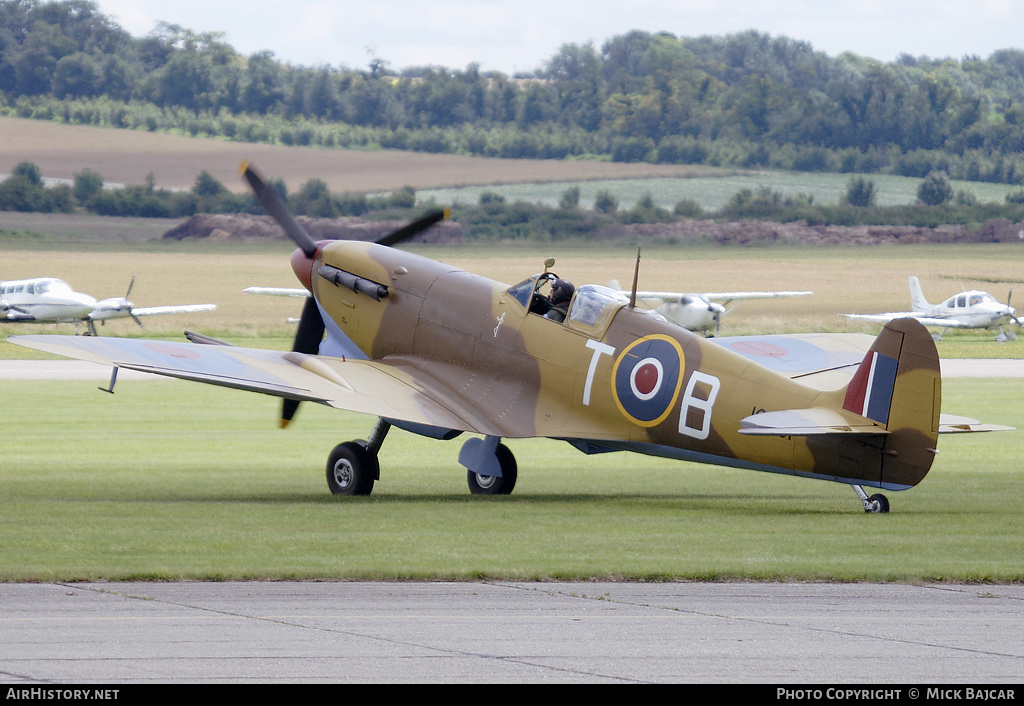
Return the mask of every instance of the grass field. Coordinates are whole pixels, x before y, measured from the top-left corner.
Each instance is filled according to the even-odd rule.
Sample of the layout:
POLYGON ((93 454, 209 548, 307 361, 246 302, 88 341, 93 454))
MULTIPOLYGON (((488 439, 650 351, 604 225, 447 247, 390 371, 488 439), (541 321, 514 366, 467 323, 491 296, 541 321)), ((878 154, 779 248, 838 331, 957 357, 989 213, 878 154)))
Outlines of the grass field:
MULTIPOLYGON (((470 496, 457 457, 459 444, 430 441, 395 430, 381 453, 382 478, 369 498, 332 497, 326 489, 323 467, 329 448, 338 441, 366 436, 372 419, 308 404, 287 431, 275 429, 276 399, 178 381, 123 381, 113 397, 97 391, 95 382, 4 381, 0 418, 4 434, 0 491, 0 581, 160 579, 523 579, 944 581, 1003 582, 1024 580, 1024 521, 1020 512, 1020 431, 988 435, 945 436, 933 472, 914 490, 889 494, 893 509, 889 515, 865 515, 849 486, 651 458, 627 453, 584 456, 563 443, 544 440, 510 440, 521 471, 515 494, 497 498, 470 496)), ((944 384, 946 408, 1024 427, 1020 381, 956 379, 944 384)))

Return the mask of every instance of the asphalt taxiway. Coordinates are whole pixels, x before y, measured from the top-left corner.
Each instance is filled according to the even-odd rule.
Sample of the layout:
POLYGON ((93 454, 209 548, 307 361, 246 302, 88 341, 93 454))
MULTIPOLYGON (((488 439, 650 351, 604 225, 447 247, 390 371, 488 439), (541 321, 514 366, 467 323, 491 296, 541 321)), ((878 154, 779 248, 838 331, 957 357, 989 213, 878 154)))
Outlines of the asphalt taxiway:
POLYGON ((178 582, 161 583, 0 584, 0 681, 7 684, 296 683, 677 683, 681 682, 838 685, 1021 684, 1024 674, 1024 586, 858 584, 686 583, 581 583, 178 582))

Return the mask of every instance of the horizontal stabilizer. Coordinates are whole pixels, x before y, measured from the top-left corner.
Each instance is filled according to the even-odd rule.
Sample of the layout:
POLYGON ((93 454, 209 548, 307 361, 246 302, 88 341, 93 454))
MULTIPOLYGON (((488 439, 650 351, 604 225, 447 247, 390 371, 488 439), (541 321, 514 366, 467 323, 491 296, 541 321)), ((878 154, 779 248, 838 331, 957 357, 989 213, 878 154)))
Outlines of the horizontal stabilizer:
POLYGON ((940 414, 939 427, 937 431, 940 433, 958 433, 992 431, 1003 431, 1014 430, 1014 427, 994 424, 987 424, 971 418, 947 414, 940 414))
POLYGON ((755 414, 740 420, 739 433, 747 435, 780 436, 802 436, 832 434, 859 434, 878 435, 887 434, 885 427, 861 415, 842 409, 810 408, 808 409, 782 410, 755 414))

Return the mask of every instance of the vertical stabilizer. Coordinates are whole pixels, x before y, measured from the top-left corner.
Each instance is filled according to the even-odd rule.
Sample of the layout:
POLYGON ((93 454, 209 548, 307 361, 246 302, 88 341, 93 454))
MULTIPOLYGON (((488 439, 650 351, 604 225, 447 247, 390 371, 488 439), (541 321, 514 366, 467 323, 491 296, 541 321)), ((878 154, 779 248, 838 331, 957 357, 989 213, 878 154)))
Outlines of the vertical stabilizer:
POLYGON ((911 305, 915 311, 930 311, 933 307, 925 298, 919 280, 916 276, 912 275, 908 277, 908 281, 911 299, 911 305))
POLYGON ((846 390, 843 408, 869 418, 883 425, 889 433, 883 439, 879 486, 899 489, 916 485, 927 474, 935 455, 940 410, 941 386, 938 355, 934 342, 925 327, 914 319, 904 318, 891 321, 885 326, 866 355, 846 390))

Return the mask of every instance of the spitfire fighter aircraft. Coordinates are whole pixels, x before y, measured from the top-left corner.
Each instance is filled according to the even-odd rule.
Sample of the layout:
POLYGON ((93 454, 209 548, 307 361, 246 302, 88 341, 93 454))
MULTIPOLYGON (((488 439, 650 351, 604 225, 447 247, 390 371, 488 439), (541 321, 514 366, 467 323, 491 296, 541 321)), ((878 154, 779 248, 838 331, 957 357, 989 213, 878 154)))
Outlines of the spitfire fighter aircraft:
POLYGON ((1016 340, 1016 334, 1003 328, 1011 322, 1020 327, 1020 322, 1013 307, 1009 305, 1009 296, 1006 304, 1001 304, 989 293, 977 290, 965 291, 950 297, 941 304, 930 304, 925 298, 917 276, 909 276, 908 280, 912 305, 915 311, 871 315, 843 314, 850 318, 886 322, 896 318, 907 317, 916 319, 926 326, 942 327, 943 331, 932 336, 937 341, 951 328, 970 328, 999 329, 995 341, 1002 342, 1016 340))
MULTIPOLYGON (((638 301, 653 309, 675 324, 696 333, 702 333, 706 336, 716 335, 720 330, 721 318, 733 308, 725 308, 734 301, 757 299, 801 297, 810 296, 812 291, 736 292, 687 293, 650 291, 637 291, 636 296, 638 301)), ((613 280, 609 283, 609 287, 622 291, 619 283, 613 280)))
POLYGON ((140 316, 207 311, 215 309, 217 305, 209 304, 137 308, 128 299, 136 278, 132 278, 125 296, 108 298, 98 301, 90 295, 74 291, 65 281, 56 278, 45 277, 0 282, 0 320, 9 323, 67 323, 86 323, 88 335, 97 335, 96 322, 104 323, 110 319, 131 317, 141 328, 140 316))
POLYGON ((566 289, 565 282, 548 269, 509 286, 428 258, 391 247, 443 218, 436 212, 375 242, 314 241, 257 173, 246 165, 243 172, 262 204, 299 246, 290 258, 293 271, 310 296, 305 302, 292 352, 235 347, 205 336, 192 336, 193 343, 65 336, 11 336, 15 344, 113 366, 111 390, 120 367, 284 397, 283 421, 292 419, 300 402, 317 402, 378 417, 366 440, 341 442, 328 456, 327 483, 334 494, 368 495, 381 474, 378 452, 392 426, 443 441, 470 432, 458 455, 473 494, 510 494, 518 478, 515 458, 502 439, 542 437, 565 441, 586 454, 624 451, 851 484, 867 512, 888 512, 885 495, 868 496, 864 486, 898 491, 913 487, 925 477, 934 459, 938 433, 1006 429, 940 414, 940 373, 935 344, 922 325, 910 318, 889 322, 877 338, 856 334, 749 337, 704 339, 635 304, 635 300, 605 286, 584 284, 575 288, 562 316, 550 292, 566 289))

